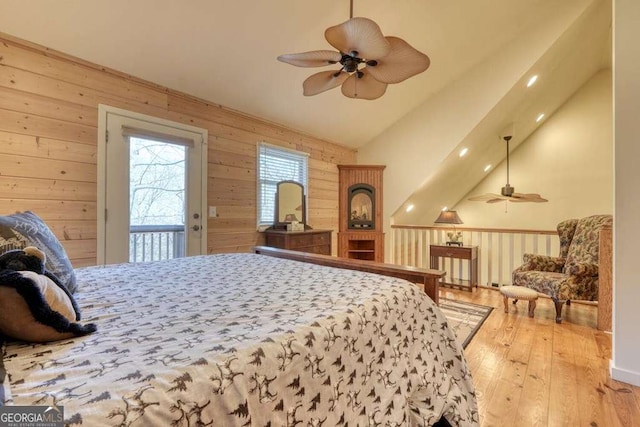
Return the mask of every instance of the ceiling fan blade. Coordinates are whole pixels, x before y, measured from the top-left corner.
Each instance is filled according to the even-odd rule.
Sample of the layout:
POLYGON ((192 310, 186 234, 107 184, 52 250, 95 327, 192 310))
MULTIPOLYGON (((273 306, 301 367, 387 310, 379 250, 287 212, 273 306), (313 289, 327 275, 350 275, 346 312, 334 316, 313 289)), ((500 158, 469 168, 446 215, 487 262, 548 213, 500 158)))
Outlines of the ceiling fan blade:
POLYGON ((389 42, 385 38, 379 26, 373 21, 367 18, 357 17, 349 20, 341 24, 328 28, 325 32, 325 39, 334 47, 347 55, 356 50, 358 58, 371 59, 376 59, 381 58, 389 54, 391 48, 389 42))
POLYGON ((548 202, 548 200, 541 197, 539 194, 535 193, 514 193, 512 196, 512 201, 515 202, 532 202, 539 203, 548 202))
POLYGON ((488 200, 487 199, 487 203, 497 203, 505 201, 510 199, 509 197, 501 196, 500 198, 496 198, 488 200))
POLYGON ((306 96, 312 96, 334 88, 341 85, 350 76, 347 72, 331 70, 316 73, 307 78, 303 83, 303 94, 306 96))
POLYGON ((469 201, 484 201, 488 202, 494 199, 506 200, 508 198, 507 197, 500 195, 492 193, 489 193, 485 194, 468 198, 469 201))
POLYGON ((377 65, 367 67, 373 77, 378 81, 390 84, 401 82, 415 75, 425 71, 430 65, 430 60, 428 56, 420 52, 414 48, 405 41, 396 37, 386 37, 390 44, 391 48, 390 52, 387 56, 377 59, 377 65))
POLYGON ((339 52, 324 50, 318 50, 314 51, 310 51, 301 53, 285 54, 278 56, 277 59, 282 62, 301 67, 317 67, 324 66, 339 62, 342 56, 339 52))
POLYGON ((349 98, 354 98, 372 100, 381 97, 386 91, 387 85, 386 83, 382 83, 376 80, 368 73, 366 69, 361 70, 362 77, 358 78, 357 73, 353 73, 342 85, 342 93, 349 98))

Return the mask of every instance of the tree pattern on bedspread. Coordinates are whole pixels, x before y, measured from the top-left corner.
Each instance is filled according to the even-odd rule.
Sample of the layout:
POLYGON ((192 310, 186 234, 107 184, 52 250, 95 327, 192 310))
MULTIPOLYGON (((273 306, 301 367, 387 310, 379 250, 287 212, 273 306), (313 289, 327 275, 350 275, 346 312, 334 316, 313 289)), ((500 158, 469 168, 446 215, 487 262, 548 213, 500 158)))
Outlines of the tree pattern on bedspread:
POLYGON ((68 425, 115 426, 159 425, 176 426, 320 426, 431 425, 443 415, 454 425, 469 426, 479 423, 472 381, 461 349, 440 310, 416 285, 397 279, 250 254, 227 254, 179 259, 157 263, 88 268, 77 271, 82 291, 78 297, 86 318, 99 324, 98 334, 45 345, 9 343, 5 363, 11 378, 12 404, 64 405, 68 425))

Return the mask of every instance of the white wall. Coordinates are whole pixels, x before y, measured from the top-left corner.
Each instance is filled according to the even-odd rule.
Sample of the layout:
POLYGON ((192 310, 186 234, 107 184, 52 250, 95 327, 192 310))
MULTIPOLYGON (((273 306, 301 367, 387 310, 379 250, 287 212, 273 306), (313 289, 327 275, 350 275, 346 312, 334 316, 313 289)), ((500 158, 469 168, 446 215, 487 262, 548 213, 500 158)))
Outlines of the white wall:
POLYGON ((640 311, 637 306, 640 299, 640 274, 637 264, 638 242, 640 242, 640 136, 640 45, 638 41, 640 37, 640 3, 636 0, 616 0, 614 4, 614 58, 615 158, 615 210, 614 233, 614 295, 613 318, 613 358, 611 362, 611 370, 612 378, 640 386, 640 334, 637 329, 640 324, 640 311))
MULTIPOLYGON (((510 153, 510 184, 520 193, 540 193, 549 203, 517 203, 505 202, 493 204, 468 201, 467 197, 489 193, 499 193, 506 182, 506 161, 502 163, 491 173, 455 207, 466 226, 537 229, 554 230, 558 222, 570 218, 578 218, 595 214, 613 214, 613 159, 611 70, 603 70, 596 74, 550 117, 525 141, 510 153)), ((518 137, 516 128, 514 138, 518 137)))

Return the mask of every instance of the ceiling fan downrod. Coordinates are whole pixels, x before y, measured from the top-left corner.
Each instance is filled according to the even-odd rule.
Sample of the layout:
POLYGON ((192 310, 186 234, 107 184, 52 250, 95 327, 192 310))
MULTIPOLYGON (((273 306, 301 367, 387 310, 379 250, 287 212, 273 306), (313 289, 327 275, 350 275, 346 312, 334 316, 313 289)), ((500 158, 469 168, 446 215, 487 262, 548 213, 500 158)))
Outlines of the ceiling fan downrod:
POLYGON ((506 136, 504 136, 504 140, 506 141, 506 146, 507 154, 506 152, 507 168, 507 182, 505 186, 501 188, 501 193, 503 196, 510 197, 513 195, 514 191, 514 187, 511 187, 509 183, 509 142, 512 138, 511 134, 506 136))

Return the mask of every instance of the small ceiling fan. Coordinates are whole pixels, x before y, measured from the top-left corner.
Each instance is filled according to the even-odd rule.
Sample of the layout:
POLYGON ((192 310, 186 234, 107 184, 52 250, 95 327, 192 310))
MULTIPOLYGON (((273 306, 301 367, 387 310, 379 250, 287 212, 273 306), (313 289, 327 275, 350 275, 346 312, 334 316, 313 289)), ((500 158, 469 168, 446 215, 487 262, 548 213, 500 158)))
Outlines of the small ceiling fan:
POLYGON ((318 67, 336 64, 341 65, 340 69, 320 72, 310 76, 303 82, 303 94, 310 97, 341 85, 343 93, 346 97, 372 100, 380 97, 385 93, 388 84, 398 83, 426 70, 430 64, 429 57, 415 49, 402 39, 395 37, 385 37, 377 23, 367 18, 353 17, 353 0, 350 0, 350 20, 325 30, 325 39, 339 51, 320 50, 280 55, 277 59, 282 62, 301 67, 318 67))
POLYGON ((543 198, 538 194, 534 193, 516 193, 514 187, 510 186, 509 181, 509 142, 512 138, 512 136, 508 135, 503 137, 506 142, 507 156, 506 155, 507 167, 507 183, 501 190, 501 194, 489 193, 483 195, 471 197, 467 200, 474 201, 484 201, 488 203, 496 203, 504 201, 508 201, 520 203, 525 202, 533 202, 537 203, 548 202, 548 200, 543 198))

